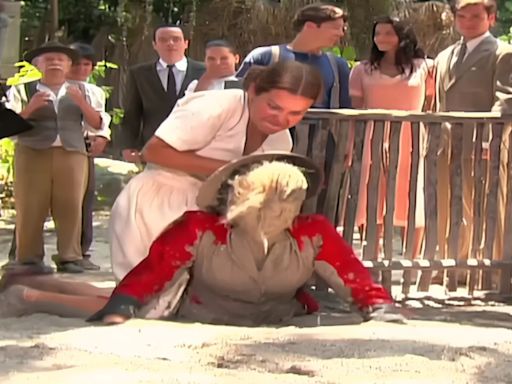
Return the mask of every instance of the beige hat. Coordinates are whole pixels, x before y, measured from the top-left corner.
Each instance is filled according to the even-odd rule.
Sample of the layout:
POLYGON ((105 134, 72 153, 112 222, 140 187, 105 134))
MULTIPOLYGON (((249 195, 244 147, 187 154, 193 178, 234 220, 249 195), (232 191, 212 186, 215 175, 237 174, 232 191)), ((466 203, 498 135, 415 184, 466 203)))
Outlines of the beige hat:
POLYGON ((197 206, 201 209, 215 208, 218 204, 219 191, 224 183, 245 170, 250 166, 267 161, 279 161, 288 163, 296 166, 301 169, 308 182, 308 187, 305 198, 309 198, 317 194, 323 181, 323 171, 311 159, 297 154, 286 152, 265 152, 265 153, 249 155, 230 162, 225 165, 212 174, 202 185, 197 196, 196 201, 197 206))

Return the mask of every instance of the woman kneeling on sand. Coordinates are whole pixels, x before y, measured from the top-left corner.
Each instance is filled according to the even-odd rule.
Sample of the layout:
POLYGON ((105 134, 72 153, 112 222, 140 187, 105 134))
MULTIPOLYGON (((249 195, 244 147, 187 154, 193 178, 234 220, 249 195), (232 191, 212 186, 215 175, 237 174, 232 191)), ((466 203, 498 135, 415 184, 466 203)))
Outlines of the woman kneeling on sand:
POLYGON ((299 215, 304 200, 317 192, 322 180, 321 171, 309 159, 289 153, 267 153, 245 157, 227 164, 208 178, 199 191, 197 202, 202 211, 189 211, 165 229, 153 243, 147 257, 131 270, 112 292, 84 283, 65 281, 46 276, 16 276, 4 278, 7 287, 0 296, 0 316, 18 316, 38 312, 74 317, 82 317, 110 324, 122 323, 133 317, 249 326, 282 323, 296 316, 317 311, 318 303, 304 290, 313 275, 320 277, 339 295, 346 298, 347 292, 365 319, 400 321, 404 318, 398 313, 388 292, 381 286, 373 282, 371 276, 348 245, 325 218, 319 215, 299 215))

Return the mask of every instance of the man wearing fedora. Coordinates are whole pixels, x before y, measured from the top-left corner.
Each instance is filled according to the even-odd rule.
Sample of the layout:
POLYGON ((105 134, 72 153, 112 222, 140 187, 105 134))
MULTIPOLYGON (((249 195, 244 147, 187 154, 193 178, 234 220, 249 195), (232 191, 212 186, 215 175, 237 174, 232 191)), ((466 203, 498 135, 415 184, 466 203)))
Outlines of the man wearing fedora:
POLYGON ((87 102, 83 88, 78 84, 71 84, 66 79, 73 61, 79 58, 75 50, 56 42, 50 42, 26 54, 25 60, 34 63, 42 73, 42 80, 10 88, 9 106, 34 126, 33 129, 17 136, 14 159, 14 184, 16 219, 16 262, 9 266, 8 271, 17 273, 40 274, 51 273, 52 269, 44 264, 44 247, 43 234, 44 224, 49 211, 54 219, 57 235, 57 255, 53 258, 59 272, 78 273, 84 271, 80 244, 82 203, 86 186, 87 166, 87 153, 84 141, 83 126, 87 126, 94 130, 100 129, 102 122, 101 114, 87 102))

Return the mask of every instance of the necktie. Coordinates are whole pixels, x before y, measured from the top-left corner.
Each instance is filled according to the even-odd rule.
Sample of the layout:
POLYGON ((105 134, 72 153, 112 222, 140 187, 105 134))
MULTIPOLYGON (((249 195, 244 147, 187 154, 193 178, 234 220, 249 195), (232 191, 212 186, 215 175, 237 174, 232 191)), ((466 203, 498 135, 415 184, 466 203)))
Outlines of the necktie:
POLYGON ((175 102, 177 98, 176 91, 176 83, 174 75, 172 69, 175 65, 169 65, 167 66, 168 70, 167 87, 167 88, 166 92, 170 99, 175 102))
POLYGON ((467 46, 465 42, 461 42, 456 62, 454 64, 452 67, 451 71, 452 77, 459 70, 463 62, 467 52, 467 46))

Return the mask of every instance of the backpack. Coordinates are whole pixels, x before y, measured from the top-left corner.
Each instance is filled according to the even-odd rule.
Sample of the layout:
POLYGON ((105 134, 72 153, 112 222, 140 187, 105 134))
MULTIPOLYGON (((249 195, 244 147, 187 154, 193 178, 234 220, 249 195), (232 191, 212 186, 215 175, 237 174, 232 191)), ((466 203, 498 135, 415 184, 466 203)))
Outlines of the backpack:
MULTIPOLYGON (((336 109, 340 108, 340 87, 338 67, 335 55, 330 52, 326 52, 334 77, 334 82, 330 94, 330 109, 336 109)), ((271 53, 271 59, 268 65, 272 65, 280 60, 281 52, 281 45, 270 45, 271 53)))

